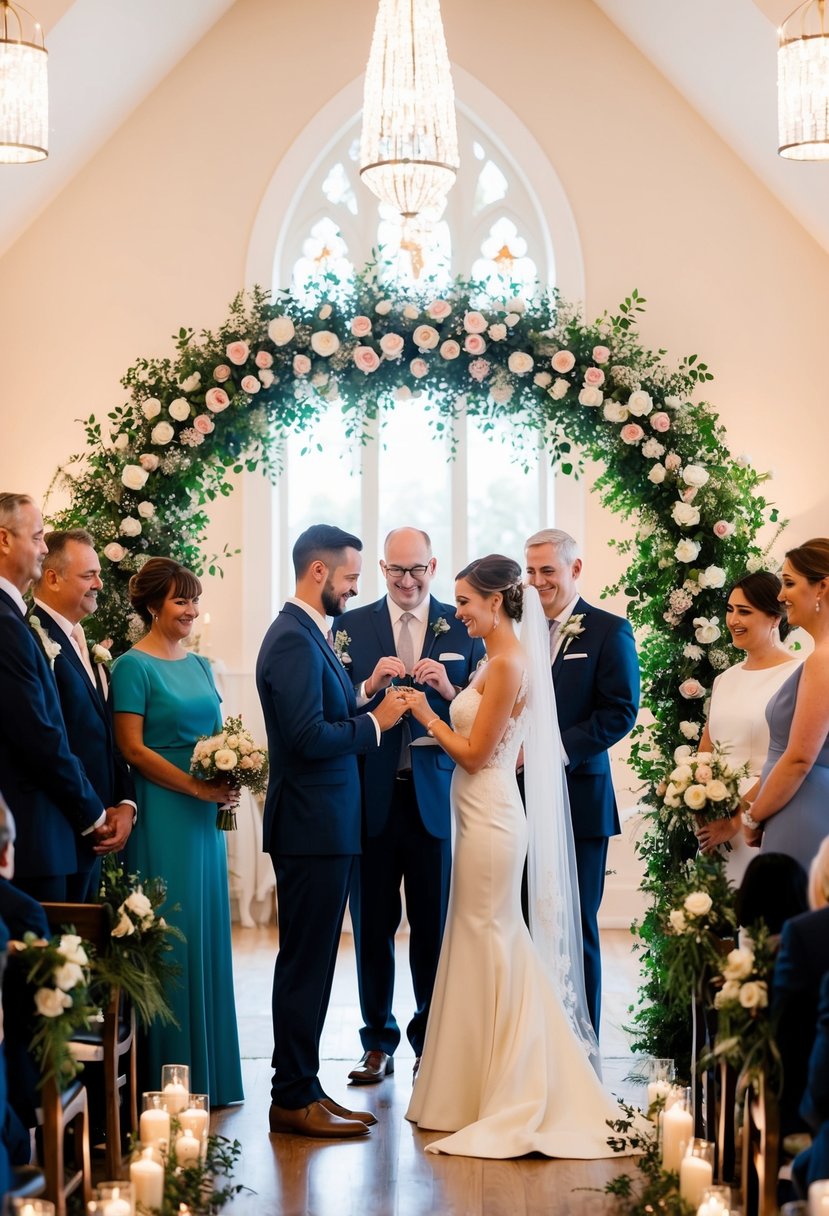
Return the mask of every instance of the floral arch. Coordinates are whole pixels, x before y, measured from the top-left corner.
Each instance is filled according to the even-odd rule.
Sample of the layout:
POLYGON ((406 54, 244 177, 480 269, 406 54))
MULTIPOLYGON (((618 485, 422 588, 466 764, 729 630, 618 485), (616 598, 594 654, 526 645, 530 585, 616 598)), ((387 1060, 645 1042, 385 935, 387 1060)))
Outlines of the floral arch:
MULTIPOLYGON (((194 569, 215 571, 219 559, 205 559, 201 548, 211 501, 232 491, 229 474, 260 468, 278 477, 280 441, 286 433, 309 430, 325 410, 336 409, 353 443, 364 444, 380 405, 408 395, 421 400, 436 434, 447 434, 462 411, 479 419, 507 418, 516 457, 542 448, 563 473, 578 476, 584 456, 600 462, 604 470, 593 487, 610 510, 637 521, 635 539, 618 543, 629 562, 624 577, 607 593, 625 592, 629 617, 638 633, 643 682, 643 705, 653 721, 635 728, 631 762, 648 790, 641 800, 652 807, 653 828, 640 848, 648 863, 647 891, 658 893, 689 851, 688 827, 670 822, 654 790, 679 742, 700 737, 708 691, 716 674, 735 659, 723 634, 725 586, 764 560, 757 533, 777 516, 757 490, 765 477, 731 456, 714 410, 693 396, 712 375, 694 354, 670 369, 663 354, 643 348, 635 324, 645 302, 635 291, 614 314, 590 324, 555 295, 484 302, 479 283, 457 281, 449 294, 401 298, 380 285, 371 266, 348 285, 323 281, 313 302, 281 292, 274 302, 260 288, 235 298, 225 323, 214 333, 180 329, 172 357, 139 360, 122 379, 130 397, 102 422, 93 415, 85 421, 87 448, 61 470, 71 502, 53 521, 58 527, 85 526, 92 532, 108 570, 91 631, 124 649, 139 626, 126 598, 129 576, 152 554, 169 554, 194 569)), ((660 980, 652 942, 649 995, 656 996, 660 980)), ((659 1042, 656 1023, 642 1032, 650 1047, 659 1042)))

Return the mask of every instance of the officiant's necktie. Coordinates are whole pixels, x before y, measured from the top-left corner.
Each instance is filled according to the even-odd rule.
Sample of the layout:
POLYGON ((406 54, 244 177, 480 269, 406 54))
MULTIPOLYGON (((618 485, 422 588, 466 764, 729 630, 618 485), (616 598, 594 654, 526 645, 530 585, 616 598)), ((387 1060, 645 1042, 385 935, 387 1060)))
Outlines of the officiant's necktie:
POLYGON ((84 632, 82 627, 79 623, 74 625, 70 636, 75 644, 82 661, 83 665, 90 680, 94 687, 96 684, 95 677, 90 658, 89 651, 84 632))
POLYGON ((550 651, 551 664, 555 658, 557 652, 559 639, 559 629, 562 621, 556 619, 548 620, 550 651))
MULTIPOLYGON (((407 675, 411 675, 415 663, 414 650, 414 644, 411 632, 410 623, 414 614, 405 611, 400 618, 397 645, 397 655, 403 664, 407 675)), ((410 752, 411 734, 410 719, 406 715, 402 720, 401 748, 398 763, 398 772, 406 771, 411 769, 411 756, 410 752)))

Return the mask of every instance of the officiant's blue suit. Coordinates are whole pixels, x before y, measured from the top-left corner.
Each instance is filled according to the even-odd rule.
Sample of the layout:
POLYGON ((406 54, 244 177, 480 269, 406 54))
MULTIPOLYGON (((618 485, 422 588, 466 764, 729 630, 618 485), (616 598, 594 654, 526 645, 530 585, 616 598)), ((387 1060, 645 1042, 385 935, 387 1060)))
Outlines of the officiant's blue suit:
MULTIPOLYGON (((392 1054, 400 1041, 400 1031, 392 1010, 394 982, 394 938, 401 919, 400 884, 404 881, 410 932, 409 953, 416 1009, 406 1031, 416 1057, 422 1053, 428 1011, 436 972, 447 909, 451 863, 451 822, 449 793, 454 761, 428 737, 423 724, 407 719, 413 745, 409 751, 411 774, 400 775, 402 725, 384 732, 380 748, 366 755, 361 765, 364 831, 362 856, 356 870, 350 905, 357 953, 359 991, 364 1024, 360 1031, 363 1048, 392 1054)), ((483 642, 471 638, 455 616, 455 608, 430 596, 427 626, 420 658, 442 662, 451 685, 465 687, 484 653, 483 642), (440 620, 448 629, 434 628, 440 620)), ((382 658, 397 655, 386 595, 377 602, 352 611, 334 622, 333 629, 347 632, 348 672, 357 690, 382 658)), ((449 704, 436 690, 422 685, 434 713, 449 723, 449 704)), ((368 708, 385 696, 381 691, 368 708)))
POLYGON ((619 833, 620 826, 607 749, 627 735, 635 723, 639 705, 640 673, 632 630, 628 620, 592 606, 579 597, 572 615, 583 614, 582 633, 562 642, 551 666, 563 746, 568 758, 566 777, 573 825, 581 907, 586 995, 591 1018, 598 1035, 601 1006, 601 957, 597 916, 604 889, 608 838, 619 833))
POLYGON ((274 973, 273 998, 274 1041, 272 1101, 283 1108, 298 1109, 325 1096, 318 1079, 319 1044, 329 1000, 341 928, 355 857, 360 851, 360 784, 356 756, 377 749, 376 722, 366 714, 358 714, 351 681, 314 620, 301 607, 288 602, 267 631, 257 662, 256 679, 267 730, 270 770, 264 817, 264 848, 271 856, 276 876, 280 946, 274 973))
POLYGON ((66 879, 77 872, 79 836, 99 819, 105 807, 69 745, 55 679, 38 638, 11 597, 0 588, 0 785, 17 823, 15 884, 41 898, 66 899, 66 879))
MULTIPOLYGON (((116 806, 125 799, 135 801, 134 785, 128 765, 115 745, 111 706, 104 696, 97 664, 95 668, 96 684, 90 681, 78 652, 49 612, 36 605, 34 610, 48 635, 62 647, 55 661, 54 671, 70 748, 82 765, 86 775, 104 807, 116 806)), ((77 888, 70 893, 73 902, 86 902, 95 892, 101 864, 92 847, 91 838, 80 836, 77 840, 77 888)))

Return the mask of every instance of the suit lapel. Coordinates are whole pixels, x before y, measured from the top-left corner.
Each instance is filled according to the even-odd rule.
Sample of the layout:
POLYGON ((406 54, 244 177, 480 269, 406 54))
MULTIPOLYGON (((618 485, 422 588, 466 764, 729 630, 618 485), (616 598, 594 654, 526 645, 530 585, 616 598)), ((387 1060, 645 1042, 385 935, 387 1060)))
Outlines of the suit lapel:
POLYGON ((381 657, 396 655, 396 648, 388 605, 387 598, 383 597, 376 605, 373 615, 373 622, 379 645, 379 653, 381 657))
POLYGON ((103 699, 99 691, 97 683, 93 685, 80 657, 71 641, 61 629, 50 613, 43 611, 38 612, 36 605, 34 611, 40 620, 45 630, 54 641, 61 645, 61 654, 58 658, 65 657, 68 662, 73 665, 101 717, 106 718, 103 699))
POLYGON ((442 615, 443 605, 433 597, 430 597, 429 611, 427 628, 425 633, 421 658, 427 658, 431 657, 432 651, 438 639, 438 635, 434 628, 435 623, 442 615))
MULTIPOLYGON (((554 682, 558 676, 563 666, 565 648, 565 641, 559 647, 552 665, 552 675, 554 682)), ((590 607, 580 596, 574 607, 572 615, 583 615, 586 621, 590 611, 590 607)))
POLYGON ((314 620, 306 612, 292 604, 286 604, 283 609, 297 620, 307 629, 314 640, 320 647, 327 660, 333 667, 338 675, 350 705, 354 700, 354 690, 342 664, 328 643, 314 620))

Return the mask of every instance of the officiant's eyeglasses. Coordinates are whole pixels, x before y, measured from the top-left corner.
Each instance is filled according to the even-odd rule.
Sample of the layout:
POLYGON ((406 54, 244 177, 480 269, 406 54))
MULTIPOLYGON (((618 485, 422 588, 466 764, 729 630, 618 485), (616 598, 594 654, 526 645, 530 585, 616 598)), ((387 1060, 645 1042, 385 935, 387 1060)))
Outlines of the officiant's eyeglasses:
POLYGON ((429 569, 429 565, 417 565, 407 568, 395 565, 384 565, 385 574, 393 578, 401 578, 407 574, 409 574, 414 578, 422 577, 429 569))

